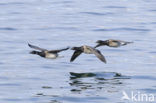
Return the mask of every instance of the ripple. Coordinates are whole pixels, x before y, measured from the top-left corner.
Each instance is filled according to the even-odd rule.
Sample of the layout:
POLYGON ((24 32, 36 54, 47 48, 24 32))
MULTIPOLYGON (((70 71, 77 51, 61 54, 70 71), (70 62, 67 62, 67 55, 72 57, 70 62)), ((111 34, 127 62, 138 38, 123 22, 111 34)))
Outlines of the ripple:
POLYGON ((14 83, 4 83, 0 84, 0 86, 22 86, 20 84, 14 83))
POLYGON ((139 89, 142 90, 148 93, 156 93, 156 89, 148 88, 144 89, 139 89))
POLYGON ((5 6, 12 5, 24 5, 28 3, 18 2, 10 2, 8 3, 0 3, 1 6, 5 6))
POLYGON ((11 12, 8 14, 21 14, 21 12, 11 12))
POLYGON ((52 66, 48 66, 44 65, 46 66, 42 66, 42 68, 48 69, 52 69, 52 66))
POLYGON ((144 32, 142 31, 146 32, 145 31, 147 32, 151 30, 150 29, 146 29, 132 28, 113 28, 111 29, 95 29, 92 31, 139 31, 144 32))
POLYGON ((9 101, 22 101, 22 99, 9 98, 8 99, 4 99, 2 100, 9 101))
POLYGON ((53 1, 50 3, 57 4, 70 4, 75 2, 73 1, 53 1))
POLYGON ((110 48, 111 49, 106 49, 103 51, 107 51, 116 52, 128 52, 129 50, 122 49, 110 48))
POLYGON ((141 52, 145 50, 138 48, 140 49, 132 49, 135 51, 141 51, 141 52))
POLYGON ((44 96, 55 97, 59 97, 59 95, 49 95, 42 93, 38 93, 34 96, 37 97, 35 96, 40 97, 44 96))
POLYGON ((148 11, 155 12, 156 12, 155 8, 154 10, 150 10, 148 11))
POLYGON ((126 9, 126 7, 120 6, 106 6, 103 8, 117 8, 122 9, 120 8, 126 9))
POLYGON ((142 76, 136 75, 138 76, 134 76, 131 78, 138 79, 151 80, 152 80, 156 81, 156 77, 151 76, 141 75, 142 76))
POLYGON ((73 103, 77 102, 84 103, 84 102, 91 103, 95 103, 95 100, 103 100, 103 101, 108 99, 109 98, 98 96, 84 97, 75 97, 69 96, 65 96, 59 99, 65 101, 69 102, 73 102, 73 103))
POLYGON ((0 80, 8 80, 10 78, 6 77, 0 77, 0 80))
POLYGON ((52 87, 48 86, 42 86, 43 89, 52 89, 52 87))
POLYGON ((152 22, 149 24, 156 24, 156 22, 152 22))
POLYGON ((147 53, 156 54, 156 51, 152 51, 150 52, 147 53))
POLYGON ((6 27, 0 27, 0 30, 6 30, 11 31, 18 30, 16 28, 6 27))
POLYGON ((2 62, 0 62, 0 65, 5 64, 2 62))
POLYGON ((104 13, 92 12, 81 12, 79 13, 86 14, 97 16, 99 16, 110 15, 114 14, 109 12, 108 13, 104 13))
POLYGON ((46 27, 42 28, 32 28, 32 30, 68 30, 79 31, 79 29, 75 27, 53 27, 55 28, 49 27, 44 28, 46 27))
POLYGON ((52 100, 48 103, 63 103, 57 100, 52 100))

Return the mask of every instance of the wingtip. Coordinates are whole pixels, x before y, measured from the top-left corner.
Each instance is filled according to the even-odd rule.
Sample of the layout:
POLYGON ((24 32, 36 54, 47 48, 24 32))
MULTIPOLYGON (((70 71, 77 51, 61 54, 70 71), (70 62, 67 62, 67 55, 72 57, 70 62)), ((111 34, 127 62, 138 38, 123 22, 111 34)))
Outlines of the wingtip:
POLYGON ((75 60, 72 58, 71 57, 70 62, 73 62, 75 60))
POLYGON ((101 45, 102 44, 97 44, 94 48, 100 47, 101 45))
POLYGON ((66 50, 67 48, 67 50, 70 49, 70 46, 67 46, 66 50))
POLYGON ((135 43, 133 41, 131 42, 127 42, 127 44, 135 43))
POLYGON ((73 60, 70 60, 70 62, 73 62, 73 60))
POLYGON ((32 45, 28 43, 29 48, 30 46, 32 45))
POLYGON ((105 59, 100 61, 102 61, 102 62, 106 64, 107 62, 105 59))
POLYGON ((100 43, 98 42, 102 40, 98 40, 94 43, 100 43))
POLYGON ((107 61, 104 61, 105 64, 107 64, 107 61))
POLYGON ((99 47, 97 46, 97 45, 93 47, 95 48, 99 47))

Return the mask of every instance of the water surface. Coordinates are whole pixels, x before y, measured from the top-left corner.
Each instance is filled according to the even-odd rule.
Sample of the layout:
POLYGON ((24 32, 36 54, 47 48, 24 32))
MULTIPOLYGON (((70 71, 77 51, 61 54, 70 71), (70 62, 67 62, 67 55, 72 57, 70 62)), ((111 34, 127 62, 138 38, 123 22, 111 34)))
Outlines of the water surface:
POLYGON ((155 71, 156 63, 156 44, 156 31, 156 0, 95 0, 94 1, 88 0, 41 0, 0 0, 0 43, 1 51, 0 55, 1 59, 0 64, 0 102, 7 103, 105 103, 122 103, 133 102, 126 100, 121 100, 123 90, 129 93, 133 91, 148 94, 153 93, 156 97, 156 69, 155 71), (91 46, 95 46, 95 41, 100 39, 104 40, 107 39, 117 39, 129 41, 133 41, 134 43, 119 48, 99 47, 98 49, 100 50, 107 60, 107 64, 105 64, 100 61, 93 55, 87 55, 83 54, 72 63, 69 62, 71 56, 73 52, 70 50, 59 54, 66 57, 53 60, 45 59, 38 56, 29 54, 32 49, 27 46, 27 43, 29 43, 49 49, 57 49, 69 46, 78 46, 86 44, 91 46))

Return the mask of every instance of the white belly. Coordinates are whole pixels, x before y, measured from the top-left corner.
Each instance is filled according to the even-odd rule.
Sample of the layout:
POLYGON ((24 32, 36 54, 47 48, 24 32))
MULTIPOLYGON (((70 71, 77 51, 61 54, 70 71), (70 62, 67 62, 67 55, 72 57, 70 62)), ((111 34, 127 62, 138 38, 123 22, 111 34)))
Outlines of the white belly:
POLYGON ((91 50, 87 49, 83 51, 85 52, 84 53, 88 54, 92 54, 91 50))
POLYGON ((49 59, 53 59, 57 58, 57 56, 59 55, 55 54, 48 53, 48 55, 47 53, 45 57, 49 59))

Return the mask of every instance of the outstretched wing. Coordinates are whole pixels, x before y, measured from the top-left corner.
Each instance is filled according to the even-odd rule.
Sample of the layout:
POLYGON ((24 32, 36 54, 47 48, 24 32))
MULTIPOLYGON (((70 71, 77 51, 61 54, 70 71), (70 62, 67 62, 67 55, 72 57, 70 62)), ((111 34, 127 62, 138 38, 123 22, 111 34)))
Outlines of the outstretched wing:
POLYGON ((122 45, 126 45, 134 42, 130 42, 119 40, 113 40, 113 42, 119 43, 117 44, 124 46, 122 45))
POLYGON ((90 50, 91 50, 93 54, 95 54, 97 58, 99 58, 102 62, 106 63, 106 59, 105 58, 101 53, 100 51, 94 48, 90 48, 90 50))
POLYGON ((100 46, 102 46, 102 44, 98 43, 100 44, 98 44, 93 48, 96 48, 100 46))
POLYGON ((51 53, 56 53, 67 50, 70 48, 68 47, 66 48, 65 48, 57 50, 51 50, 47 52, 51 53))
POLYGON ((124 41, 120 44, 125 45, 129 44, 134 42, 128 42, 124 41))
POLYGON ((43 51, 48 51, 45 49, 41 48, 37 46, 32 45, 28 43, 28 46, 34 49, 40 50, 43 51))
POLYGON ((70 60, 70 62, 74 61, 82 52, 83 51, 76 50, 73 54, 70 60))

